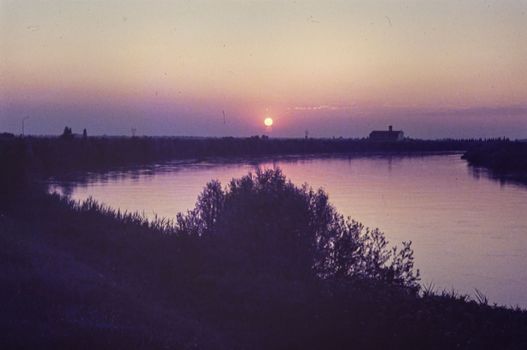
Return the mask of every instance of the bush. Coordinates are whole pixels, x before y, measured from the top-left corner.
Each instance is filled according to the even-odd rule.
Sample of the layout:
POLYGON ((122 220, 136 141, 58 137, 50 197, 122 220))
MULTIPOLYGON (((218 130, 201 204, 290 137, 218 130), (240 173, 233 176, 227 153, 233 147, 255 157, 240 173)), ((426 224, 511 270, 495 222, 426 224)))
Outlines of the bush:
POLYGON ((407 288, 411 291, 417 292, 419 288, 419 271, 414 271, 413 254, 410 242, 404 242, 401 251, 397 247, 389 248, 384 234, 377 229, 368 229, 361 224, 339 214, 329 202, 327 194, 321 189, 315 191, 307 186, 297 187, 285 178, 280 169, 260 170, 238 179, 233 179, 224 190, 218 181, 209 182, 199 197, 195 208, 185 215, 181 214, 177 217, 177 233, 185 235, 195 235, 214 241, 214 247, 220 256, 218 260, 227 260, 254 273, 270 273, 288 278, 354 279, 381 281, 407 288))

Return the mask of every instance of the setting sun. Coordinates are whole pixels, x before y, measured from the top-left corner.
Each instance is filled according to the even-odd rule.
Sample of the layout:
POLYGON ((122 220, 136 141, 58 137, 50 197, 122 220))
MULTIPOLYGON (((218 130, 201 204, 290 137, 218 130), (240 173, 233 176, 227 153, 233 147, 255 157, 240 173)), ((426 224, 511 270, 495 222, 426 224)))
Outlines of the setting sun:
POLYGON ((304 350, 343 348, 441 348, 527 349, 527 63, 527 0, 365 0, 293 1, 189 0, 33 1, 0 0, 0 300, 10 300, 0 314, 0 350, 47 344, 116 348, 236 348, 277 348, 289 343, 304 350))

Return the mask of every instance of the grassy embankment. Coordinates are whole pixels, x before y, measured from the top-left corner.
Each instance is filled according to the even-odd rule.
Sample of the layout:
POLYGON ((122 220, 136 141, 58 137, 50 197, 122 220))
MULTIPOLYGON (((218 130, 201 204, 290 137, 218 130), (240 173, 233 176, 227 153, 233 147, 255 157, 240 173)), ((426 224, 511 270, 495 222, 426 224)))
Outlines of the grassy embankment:
POLYGON ((370 349, 475 348, 523 349, 527 344, 527 312, 486 305, 484 298, 472 302, 464 296, 447 293, 418 292, 411 249, 407 247, 392 254, 379 232, 366 230, 356 223, 344 221, 327 202, 324 193, 293 187, 278 173, 272 172, 242 179, 222 190, 213 182, 203 192, 194 211, 174 222, 148 222, 136 215, 124 215, 91 202, 81 205, 44 193, 43 189, 35 186, 26 161, 17 162, 21 155, 14 151, 4 158, 8 165, 0 180, 0 249, 2 297, 1 341, 4 348, 201 348, 208 349, 263 348, 334 349, 347 347, 370 349))

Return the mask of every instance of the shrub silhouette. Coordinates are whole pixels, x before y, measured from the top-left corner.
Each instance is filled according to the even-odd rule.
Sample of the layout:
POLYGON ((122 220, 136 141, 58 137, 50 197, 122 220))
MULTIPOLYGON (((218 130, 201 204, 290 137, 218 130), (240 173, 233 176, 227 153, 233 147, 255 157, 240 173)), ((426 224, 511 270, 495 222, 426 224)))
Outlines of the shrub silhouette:
POLYGON ((198 236, 213 241, 214 250, 220 255, 217 260, 228 261, 252 273, 269 273, 287 278, 355 279, 380 281, 404 287, 416 293, 419 288, 419 271, 414 271, 413 252, 410 242, 403 242, 403 249, 389 248, 383 233, 376 229, 368 229, 361 224, 338 213, 328 201, 328 195, 321 189, 315 191, 306 185, 298 187, 287 180, 280 169, 259 170, 237 179, 233 179, 224 190, 218 180, 208 183, 199 197, 195 208, 185 214, 179 214, 176 221, 178 234, 198 236))

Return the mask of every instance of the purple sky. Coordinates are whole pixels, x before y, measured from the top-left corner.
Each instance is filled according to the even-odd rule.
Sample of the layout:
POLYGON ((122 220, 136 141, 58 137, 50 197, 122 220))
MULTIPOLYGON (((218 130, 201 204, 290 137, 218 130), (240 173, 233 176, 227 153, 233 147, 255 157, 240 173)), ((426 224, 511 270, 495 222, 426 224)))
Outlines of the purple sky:
POLYGON ((422 138, 500 137, 527 138, 527 1, 374 1, 293 1, 243 2, 239 1, 163 2, 117 0, 110 2, 52 2, 0 1, 0 131, 21 133, 21 119, 27 116, 26 134, 60 134, 66 124, 79 134, 85 127, 91 135, 130 135, 132 127, 141 135, 245 136, 265 133, 278 137, 302 137, 307 129, 312 137, 365 137, 373 129, 385 129, 390 123, 411 137, 422 138), (274 119, 273 129, 266 130, 262 121, 268 116, 274 119))

